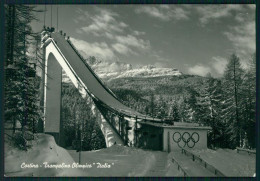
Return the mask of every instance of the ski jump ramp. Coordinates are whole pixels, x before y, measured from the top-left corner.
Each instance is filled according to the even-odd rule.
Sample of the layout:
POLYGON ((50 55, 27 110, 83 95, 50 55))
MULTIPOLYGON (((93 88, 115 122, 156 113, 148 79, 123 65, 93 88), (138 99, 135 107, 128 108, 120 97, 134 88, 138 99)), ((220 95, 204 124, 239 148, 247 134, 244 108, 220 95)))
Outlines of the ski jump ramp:
MULTIPOLYGON (((44 31, 42 34, 42 45, 44 53, 45 67, 45 75, 44 80, 45 84, 44 95, 44 116, 45 114, 44 129, 45 133, 52 134, 58 142, 62 145, 61 136, 63 131, 62 127, 61 112, 61 91, 62 73, 62 69, 64 70, 84 98, 88 94, 100 110, 100 106, 122 117, 124 121, 128 121, 124 118, 137 121, 143 119, 148 119, 153 120, 153 118, 142 114, 122 104, 109 88, 107 88, 90 67, 84 60, 77 51, 74 46, 59 33, 52 33, 44 31)), ((112 145, 116 142, 118 144, 124 144, 123 140, 113 126, 103 117, 100 126, 106 140, 106 143, 108 147, 112 145)))

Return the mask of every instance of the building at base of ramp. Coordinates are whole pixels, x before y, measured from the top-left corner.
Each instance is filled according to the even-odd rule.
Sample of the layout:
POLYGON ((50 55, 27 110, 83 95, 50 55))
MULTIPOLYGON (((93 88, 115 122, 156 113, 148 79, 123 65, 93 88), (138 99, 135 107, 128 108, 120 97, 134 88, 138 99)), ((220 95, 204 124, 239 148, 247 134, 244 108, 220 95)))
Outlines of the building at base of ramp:
POLYGON ((208 133, 211 129, 211 127, 201 126, 199 124, 195 123, 173 122, 175 123, 172 125, 162 123, 146 121, 139 122, 136 131, 135 129, 136 139, 136 144, 135 146, 140 148, 147 149, 165 151, 169 152, 172 151, 184 148, 185 149, 207 149, 207 141, 208 133))

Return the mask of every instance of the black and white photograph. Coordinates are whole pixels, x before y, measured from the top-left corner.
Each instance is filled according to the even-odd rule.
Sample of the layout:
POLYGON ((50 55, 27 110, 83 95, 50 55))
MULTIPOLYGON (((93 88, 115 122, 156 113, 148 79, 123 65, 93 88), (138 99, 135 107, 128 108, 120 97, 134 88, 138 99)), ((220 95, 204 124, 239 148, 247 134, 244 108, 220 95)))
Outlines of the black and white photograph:
POLYGON ((256 47, 256 4, 33 4, 6 4, 4 6, 4 78, 3 82, 4 98, 3 102, 4 156, 4 177, 256 177, 256 47))

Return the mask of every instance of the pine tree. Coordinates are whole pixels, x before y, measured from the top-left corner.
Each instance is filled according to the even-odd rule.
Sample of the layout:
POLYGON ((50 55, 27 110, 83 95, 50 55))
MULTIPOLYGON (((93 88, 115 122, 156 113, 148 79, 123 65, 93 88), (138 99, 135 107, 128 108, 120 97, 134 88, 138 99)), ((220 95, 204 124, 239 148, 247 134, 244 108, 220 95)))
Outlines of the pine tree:
POLYGON ((73 145, 73 141, 83 140, 82 149, 85 150, 90 150, 104 148, 105 146, 105 142, 104 137, 101 130, 98 125, 97 120, 97 116, 92 114, 91 108, 93 103, 88 96, 86 98, 82 98, 77 89, 72 84, 68 83, 63 83, 62 94, 62 116, 64 129, 65 135, 64 134, 66 146, 64 147, 68 147, 73 145))
MULTIPOLYGON (((198 90, 196 95, 196 100, 194 109, 195 111, 194 115, 196 122, 202 124, 207 125, 210 118, 210 94, 207 90, 207 87, 201 86, 199 90, 198 90)), ((207 84, 205 82, 201 82, 201 85, 207 84)))
POLYGON ((34 10, 34 6, 18 5, 9 5, 5 7, 8 15, 6 21, 7 28, 6 37, 5 41, 6 41, 8 46, 6 47, 5 58, 5 73, 6 71, 5 80, 5 123, 12 122, 13 126, 13 133, 15 132, 16 126, 16 122, 20 121, 22 133, 24 133, 26 125, 32 132, 36 132, 35 128, 40 115, 37 102, 37 91, 36 87, 37 83, 35 77, 35 68, 30 66, 29 57, 27 53, 28 51, 28 45, 35 35, 30 27, 30 23, 35 17, 31 14, 34 10))
POLYGON ((155 107, 157 108, 156 113, 156 117, 161 118, 161 119, 166 117, 166 105, 165 101, 161 95, 159 97, 159 101, 157 106, 155 107))
POLYGON ((249 63, 249 67, 245 74, 243 78, 242 90, 242 94, 241 95, 243 100, 243 104, 241 106, 242 117, 243 121, 241 125, 243 132, 244 136, 248 137, 243 140, 249 143, 247 144, 243 143, 243 146, 248 148, 249 147, 254 148, 255 146, 255 128, 256 118, 255 120, 256 110, 255 108, 256 104, 256 58, 253 54, 252 58, 249 63))
POLYGON ((207 82, 207 88, 209 103, 208 107, 209 109, 208 123, 207 125, 211 126, 212 130, 211 134, 209 136, 209 143, 214 145, 214 147, 218 146, 219 147, 226 147, 225 140, 225 125, 222 121, 221 117, 222 105, 222 98, 223 94, 221 82, 219 79, 214 79, 213 77, 209 76, 207 82))
POLYGON ((199 122, 197 110, 198 110, 197 103, 197 98, 199 95, 199 94, 194 88, 190 87, 188 89, 189 96, 185 101, 186 105, 186 109, 185 111, 186 117, 189 119, 186 121, 191 122, 199 122))
POLYGON ((180 122, 181 120, 178 108, 177 104, 175 104, 177 103, 173 104, 172 109, 172 113, 173 121, 176 122, 180 122))
POLYGON ((230 146, 232 147, 241 146, 241 131, 242 133, 241 127, 242 123, 241 112, 238 110, 241 110, 242 99, 241 98, 241 89, 243 70, 241 67, 240 61, 238 57, 234 54, 232 54, 224 72, 224 78, 223 83, 225 98, 224 100, 225 108, 223 111, 223 116, 224 120, 228 123, 227 132, 229 134, 230 138, 230 146))
POLYGON ((192 122, 190 121, 191 119, 191 114, 190 109, 191 111, 190 107, 187 102, 188 102, 187 99, 188 98, 186 98, 183 96, 182 95, 179 105, 179 111, 181 122, 192 122))
POLYGON ((181 104, 180 105, 180 110, 179 110, 181 117, 182 122, 192 122, 193 118, 194 111, 192 109, 189 103, 188 102, 188 98, 184 98, 181 104))
POLYGON ((151 94, 150 97, 150 115, 153 116, 155 115, 155 98, 154 94, 151 94))

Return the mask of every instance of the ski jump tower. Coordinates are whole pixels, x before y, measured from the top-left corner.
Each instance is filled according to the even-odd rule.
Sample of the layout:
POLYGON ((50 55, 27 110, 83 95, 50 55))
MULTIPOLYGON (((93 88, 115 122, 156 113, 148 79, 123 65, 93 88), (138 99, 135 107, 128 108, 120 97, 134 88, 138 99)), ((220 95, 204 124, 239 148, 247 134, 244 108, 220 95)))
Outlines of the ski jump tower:
MULTIPOLYGON (((162 120, 151 117, 140 113, 122 104, 112 91, 108 88, 107 88, 81 56, 71 42, 60 33, 56 32, 44 31, 41 33, 42 37, 42 45, 44 57, 44 64, 45 64, 43 72, 44 91, 43 95, 44 121, 43 129, 45 133, 53 135, 57 143, 62 146, 64 145, 63 141, 63 125, 61 117, 61 101, 62 79, 62 70, 64 70, 74 85, 79 91, 83 98, 87 96, 91 98, 101 114, 101 120, 99 124, 105 138, 107 147, 115 144, 127 145, 151 149, 164 150, 168 147, 177 148, 170 137, 179 136, 180 138, 176 138, 178 142, 181 138, 186 142, 184 145, 190 145, 194 148, 195 144, 201 148, 207 146, 207 132, 208 128, 200 128, 196 126, 192 129, 203 131, 195 134, 190 131, 190 126, 165 127, 162 123, 162 120), (184 137, 188 135, 193 135, 189 138, 184 137), (187 142, 194 141, 194 145, 187 142), (154 124, 149 124, 152 122, 157 122, 154 124)), ((180 148, 181 143, 177 142, 180 148)))
POLYGON ((44 78, 44 132, 53 135, 57 143, 62 145, 63 125, 61 117, 61 103, 62 69, 64 70, 72 82, 84 98, 87 95, 91 97, 97 107, 102 115, 102 119, 100 126, 105 138, 107 146, 111 146, 115 143, 120 144, 127 144, 129 140, 127 137, 127 133, 129 129, 129 124, 135 123, 142 118, 148 118, 150 117, 141 114, 127 107, 121 103, 111 90, 104 86, 103 82, 99 79, 92 69, 88 66, 69 40, 65 40, 65 37, 60 33, 56 32, 42 31, 42 45, 45 63, 44 78))

